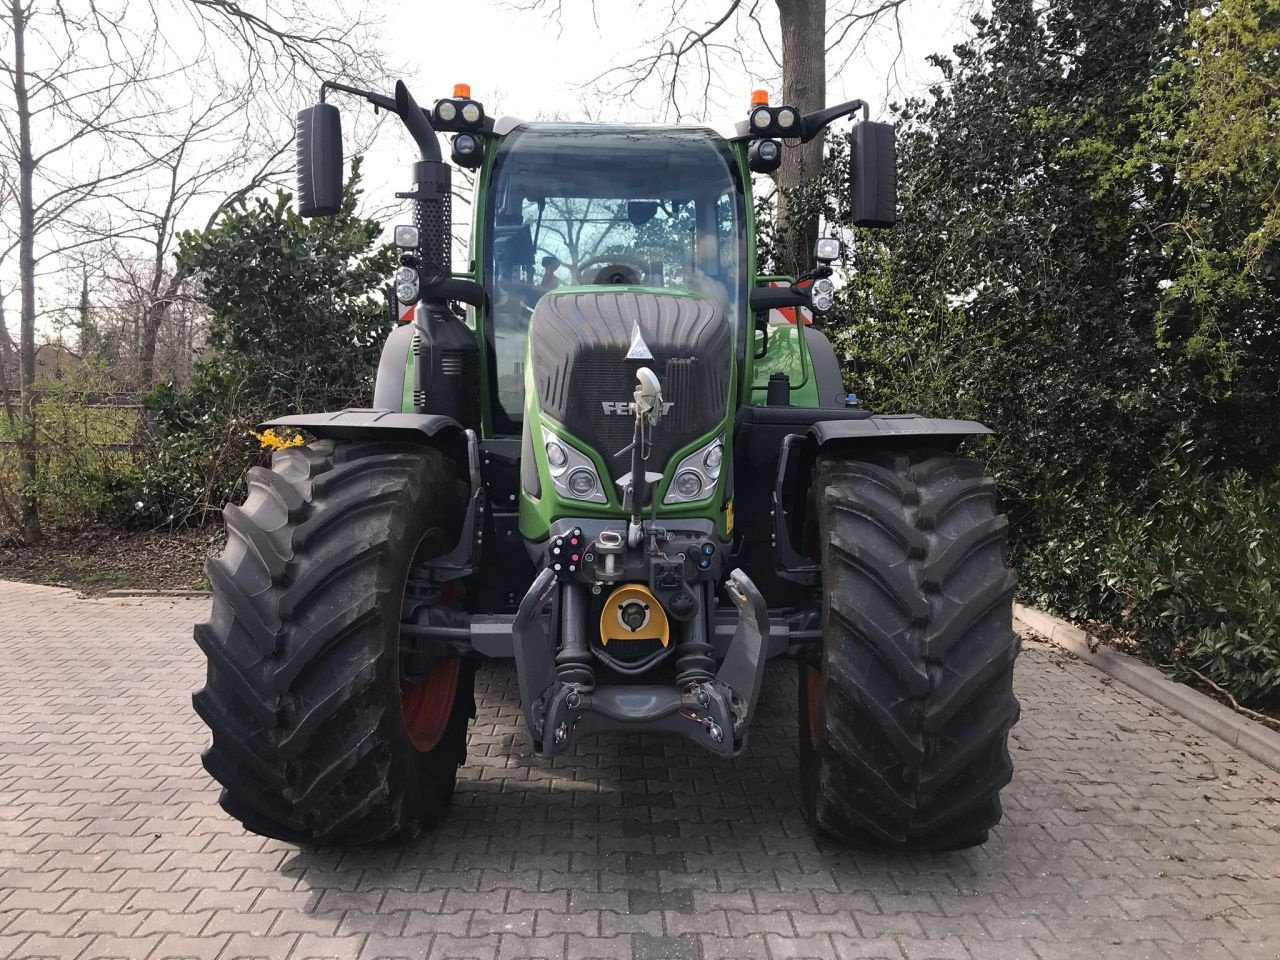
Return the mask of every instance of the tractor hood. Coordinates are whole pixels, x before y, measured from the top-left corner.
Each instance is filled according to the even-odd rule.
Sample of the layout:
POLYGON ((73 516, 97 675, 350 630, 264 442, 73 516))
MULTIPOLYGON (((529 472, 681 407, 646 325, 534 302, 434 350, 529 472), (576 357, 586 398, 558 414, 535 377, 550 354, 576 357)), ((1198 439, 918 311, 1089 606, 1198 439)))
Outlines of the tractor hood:
POLYGON ((689 293, 610 288, 606 286, 558 291, 542 296, 532 317, 529 341, 537 399, 543 414, 560 424, 570 435, 596 451, 611 476, 602 479, 608 485, 629 471, 629 455, 617 456, 633 440, 634 416, 631 405, 637 370, 645 365, 660 378, 665 414, 655 431, 647 470, 664 472, 675 452, 721 426, 728 411, 733 357, 733 335, 730 321, 717 299, 689 293))

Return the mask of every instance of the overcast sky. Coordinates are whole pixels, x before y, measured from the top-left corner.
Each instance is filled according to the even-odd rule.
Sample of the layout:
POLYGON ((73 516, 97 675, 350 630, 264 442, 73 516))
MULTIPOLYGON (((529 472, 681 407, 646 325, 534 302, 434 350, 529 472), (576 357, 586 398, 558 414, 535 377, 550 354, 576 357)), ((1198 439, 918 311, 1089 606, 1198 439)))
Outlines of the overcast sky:
MULTIPOLYGON (((492 116, 617 122, 731 122, 746 114, 751 89, 764 86, 779 103, 778 66, 769 48, 779 43, 775 0, 758 0, 760 29, 749 23, 741 38, 728 26, 715 35, 724 46, 713 61, 708 95, 703 92, 703 73, 686 71, 688 86, 680 91, 677 112, 667 100, 661 83, 651 82, 624 96, 618 89, 625 76, 607 73, 654 50, 673 5, 681 6, 682 22, 700 28, 721 15, 730 0, 548 0, 545 7, 562 9, 559 19, 548 10, 528 10, 535 0, 469 0, 459 3, 346 0, 350 7, 377 21, 367 32, 381 49, 390 74, 376 85, 390 94, 397 74, 405 79, 421 104, 451 94, 455 82, 466 82, 492 116)), ((925 59, 932 52, 946 51, 968 33, 966 18, 983 0, 907 0, 899 23, 885 22, 849 55, 850 43, 828 54, 828 104, 861 97, 870 102, 873 117, 887 115, 889 102, 920 91, 937 76, 925 59)), ((383 215, 386 226, 411 220, 408 206, 393 195, 408 188, 415 148, 397 120, 384 120, 367 153, 365 210, 383 215)), ((39 291, 41 313, 78 298, 78 282, 70 282, 52 259, 42 264, 39 291)), ((341 94, 332 100, 344 110, 347 131, 372 123, 372 107, 341 94)), ((194 201, 178 229, 200 228, 217 201, 213 196, 194 201)), ((289 106, 282 102, 274 117, 264 108, 259 122, 280 126, 280 136, 287 136, 289 106)), ((16 256, 0 268, 0 286, 9 291, 16 287, 16 256)), ((468 206, 455 204, 456 233, 465 233, 471 215, 468 206)), ((850 8, 854 0, 828 0, 829 19, 850 8)), ((167 36, 175 56, 182 57, 184 38, 167 36)), ((79 147, 65 154, 66 161, 92 155, 79 147)), ((165 92, 180 106, 187 101, 181 90, 165 92)), ((823 56, 823 38, 813 38, 814 56, 823 56)), ((9 51, 11 37, 0 38, 0 50, 9 51)), ((175 20, 167 34, 185 27, 175 20)), ((16 322, 16 302, 9 314, 16 322)), ((858 0, 865 9, 873 0, 858 0)))

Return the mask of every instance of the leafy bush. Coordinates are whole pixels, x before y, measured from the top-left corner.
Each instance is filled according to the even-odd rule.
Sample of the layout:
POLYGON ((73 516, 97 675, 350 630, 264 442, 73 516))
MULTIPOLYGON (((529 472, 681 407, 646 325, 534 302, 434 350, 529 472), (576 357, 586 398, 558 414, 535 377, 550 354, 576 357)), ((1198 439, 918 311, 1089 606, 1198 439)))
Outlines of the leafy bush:
POLYGON ((1115 508, 1104 556, 1104 582, 1120 607, 1120 621, 1131 630, 1152 660, 1186 672, 1197 671, 1231 692, 1244 704, 1280 708, 1280 475, 1255 483, 1240 469, 1217 475, 1167 461, 1152 479, 1153 505, 1139 513, 1124 505, 1115 508))
POLYGON ((283 414, 329 410, 367 403, 387 323, 381 288, 396 265, 394 248, 378 244, 380 224, 357 215, 360 175, 357 157, 336 216, 303 221, 291 208, 291 195, 281 191, 231 210, 210 230, 182 235, 178 257, 197 274, 210 310, 209 355, 195 369, 190 387, 184 393, 164 384, 146 397, 151 423, 139 470, 113 488, 112 517, 118 525, 137 528, 203 523, 239 494, 249 466, 266 460, 265 452, 251 431, 259 422, 283 414))
POLYGON ((161 385, 145 397, 152 424, 141 440, 137 469, 113 484, 108 520, 124 529, 147 529, 200 524, 215 517, 225 502, 239 494, 247 468, 266 459, 250 431, 261 417, 243 399, 242 380, 208 363, 199 369, 188 391, 179 393, 171 385, 161 385))
MULTIPOLYGON (((1280 177, 1275 91, 1280 83, 1280 23, 1273 0, 1225 0, 1198 7, 1147 0, 992 0, 989 17, 974 17, 972 38, 933 60, 939 77, 927 94, 897 107, 901 222, 888 232, 856 232, 845 285, 827 328, 847 364, 846 380, 873 410, 978 419, 995 429, 996 437, 971 445, 999 482, 1010 515, 1013 556, 1024 600, 1078 618, 1095 618, 1139 629, 1155 659, 1198 670, 1255 704, 1275 697, 1278 634, 1274 600, 1276 487, 1272 477, 1280 452, 1280 177)), ((848 227, 843 187, 846 146, 832 136, 827 170, 787 203, 848 227)))

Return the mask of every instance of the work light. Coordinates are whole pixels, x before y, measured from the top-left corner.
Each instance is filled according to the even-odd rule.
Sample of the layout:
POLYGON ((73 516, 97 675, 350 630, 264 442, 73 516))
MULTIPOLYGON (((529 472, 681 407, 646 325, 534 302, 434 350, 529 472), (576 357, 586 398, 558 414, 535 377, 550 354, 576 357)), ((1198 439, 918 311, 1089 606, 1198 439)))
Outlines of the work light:
POLYGON ((398 248, 404 250, 416 250, 419 245, 419 232, 417 226, 401 224, 394 227, 394 245, 398 248))
POLYGON ((830 237, 823 237, 816 240, 815 253, 815 259, 821 262, 829 263, 839 258, 841 251, 841 243, 839 239, 830 237))
POLYGON ((473 169, 479 166, 483 161, 482 137, 478 135, 467 133, 459 133, 452 141, 451 157, 454 163, 465 168, 473 169))
POLYGON ((766 139, 760 139, 752 142, 748 148, 748 160, 750 169, 757 173, 770 173, 778 168, 781 161, 782 147, 776 140, 766 139))

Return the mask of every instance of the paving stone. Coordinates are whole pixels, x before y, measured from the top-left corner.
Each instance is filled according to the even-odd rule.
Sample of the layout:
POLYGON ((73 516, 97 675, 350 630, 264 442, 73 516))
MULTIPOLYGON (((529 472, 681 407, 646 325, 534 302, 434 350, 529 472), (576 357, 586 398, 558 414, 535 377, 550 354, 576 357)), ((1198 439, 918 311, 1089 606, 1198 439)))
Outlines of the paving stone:
POLYGON ((694 934, 684 934, 677 936, 656 936, 645 934, 635 934, 632 938, 632 960, 704 960, 700 939, 694 934))
POLYGON ((983 848, 938 856, 867 853, 813 840, 799 812, 793 673, 785 664, 770 672, 748 752, 730 763, 715 761, 679 739, 598 737, 547 763, 529 755, 509 663, 484 665, 477 678, 478 715, 450 816, 439 828, 402 848, 343 851, 305 850, 248 834, 218 810, 217 790, 199 764, 208 733, 189 706, 204 669, 189 626, 208 612, 205 600, 82 600, 65 591, 0 583, 0 902, 0 957, 289 958, 328 957, 509 960, 720 960, 846 958, 1005 960, 1191 960, 1276 960, 1280 955, 1280 776, 1052 648, 1028 641, 1016 681, 1024 712, 1011 740, 1016 776, 1004 795, 1006 818, 983 848))

